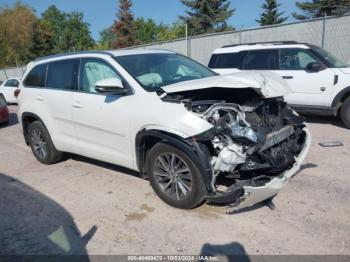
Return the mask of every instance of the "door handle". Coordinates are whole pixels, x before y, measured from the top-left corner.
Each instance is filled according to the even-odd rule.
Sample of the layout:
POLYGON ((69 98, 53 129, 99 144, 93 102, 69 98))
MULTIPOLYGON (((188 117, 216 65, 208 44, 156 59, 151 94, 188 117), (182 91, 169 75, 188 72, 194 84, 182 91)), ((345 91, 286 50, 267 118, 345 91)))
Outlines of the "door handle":
POLYGON ((44 101, 45 100, 42 96, 38 96, 37 95, 36 100, 40 101, 44 101))
POLYGON ((283 79, 293 79, 295 77, 291 76, 283 76, 282 75, 283 79))
POLYGON ((321 87, 320 89, 322 92, 326 91, 326 87, 321 87))
POLYGON ((79 109, 83 108, 83 105, 78 102, 74 103, 72 106, 75 108, 79 109))

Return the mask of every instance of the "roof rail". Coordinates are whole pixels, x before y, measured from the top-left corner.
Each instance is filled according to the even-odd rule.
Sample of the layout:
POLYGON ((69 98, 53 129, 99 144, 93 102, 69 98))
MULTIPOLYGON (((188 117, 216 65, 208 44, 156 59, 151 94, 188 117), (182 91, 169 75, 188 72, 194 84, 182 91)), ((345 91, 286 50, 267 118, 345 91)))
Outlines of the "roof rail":
POLYGON ((287 44, 302 44, 296 41, 269 41, 267 42, 260 42, 244 43, 240 44, 226 45, 221 48, 224 48, 233 47, 245 45, 249 45, 266 44, 278 45, 287 44))
POLYGON ((73 55, 90 54, 100 54, 111 55, 111 53, 106 51, 80 51, 78 52, 70 52, 58 54, 52 55, 41 57, 33 61, 34 62, 36 62, 53 58, 57 58, 62 57, 73 55))

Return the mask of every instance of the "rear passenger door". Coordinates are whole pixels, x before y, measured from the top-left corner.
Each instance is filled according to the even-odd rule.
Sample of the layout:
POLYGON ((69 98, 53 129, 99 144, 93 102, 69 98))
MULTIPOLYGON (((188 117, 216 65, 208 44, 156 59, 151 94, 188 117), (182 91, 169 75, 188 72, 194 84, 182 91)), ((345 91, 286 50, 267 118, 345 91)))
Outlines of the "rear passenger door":
POLYGON ((72 106, 74 93, 77 89, 79 67, 80 59, 73 59, 69 60, 61 60, 48 63, 46 77, 46 88, 41 88, 35 97, 40 116, 44 116, 45 120, 44 121, 46 125, 50 126, 50 133, 58 150, 76 153, 77 142, 75 129, 72 116, 72 106))

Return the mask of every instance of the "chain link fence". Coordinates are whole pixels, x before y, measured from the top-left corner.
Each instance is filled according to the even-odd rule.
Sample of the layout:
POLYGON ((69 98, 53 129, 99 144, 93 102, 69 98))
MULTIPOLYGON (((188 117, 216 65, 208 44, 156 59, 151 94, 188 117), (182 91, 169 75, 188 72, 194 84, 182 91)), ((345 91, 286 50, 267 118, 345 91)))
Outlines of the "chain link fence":
MULTIPOLYGON (((212 53, 215 49, 225 45, 257 42, 278 41, 286 41, 291 40, 313 44, 323 47, 346 62, 350 62, 350 14, 339 17, 330 17, 296 22, 279 25, 269 26, 221 33, 211 34, 180 39, 166 42, 137 46, 128 49, 168 49, 190 57, 207 66, 212 53)), ((9 68, 0 70, 0 80, 3 81, 12 77, 21 77, 25 70, 25 67, 9 68)))

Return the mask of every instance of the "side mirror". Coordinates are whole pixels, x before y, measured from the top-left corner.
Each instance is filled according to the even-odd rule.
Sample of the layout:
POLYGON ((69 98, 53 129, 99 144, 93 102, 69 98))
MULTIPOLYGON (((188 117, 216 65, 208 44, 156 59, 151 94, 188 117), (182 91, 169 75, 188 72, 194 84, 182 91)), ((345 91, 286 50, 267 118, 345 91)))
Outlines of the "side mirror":
POLYGON ((129 92, 128 91, 127 89, 123 87, 123 84, 121 80, 116 78, 112 78, 108 79, 104 79, 99 81, 95 83, 95 90, 99 93, 104 93, 118 95, 125 95, 129 92))
POLYGON ((307 65, 306 67, 307 71, 313 72, 317 72, 321 71, 325 69, 323 65, 318 62, 312 62, 308 64, 307 65))

